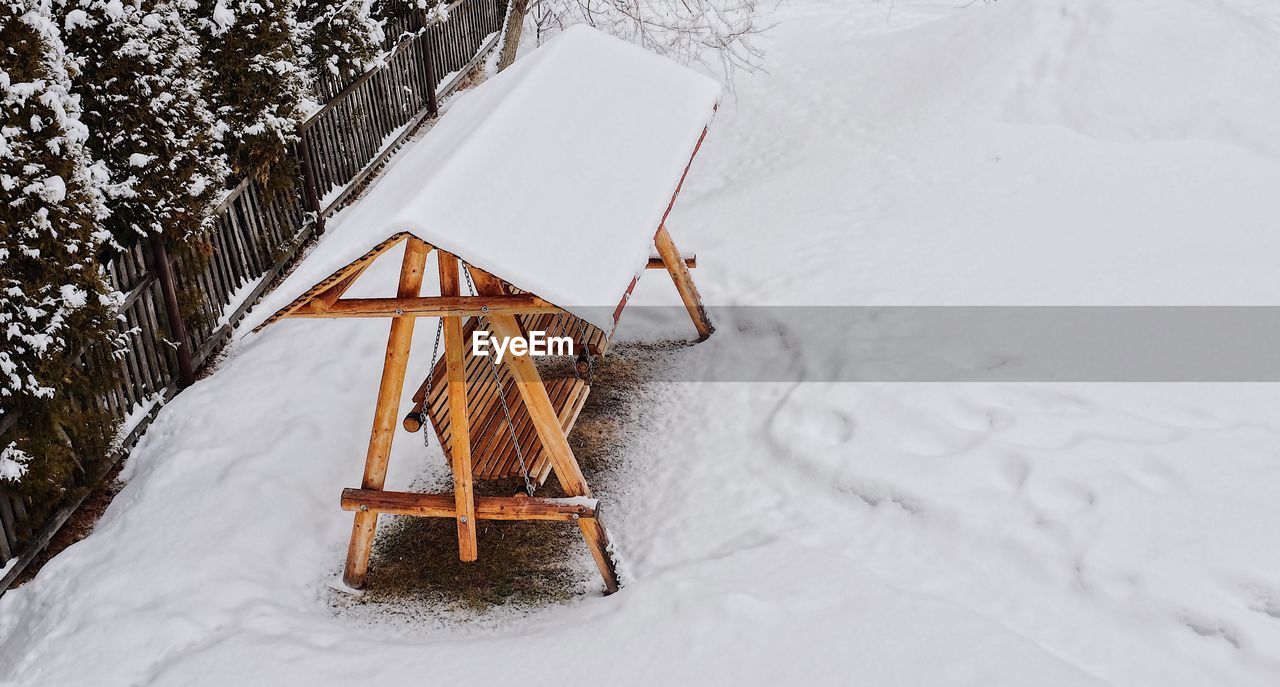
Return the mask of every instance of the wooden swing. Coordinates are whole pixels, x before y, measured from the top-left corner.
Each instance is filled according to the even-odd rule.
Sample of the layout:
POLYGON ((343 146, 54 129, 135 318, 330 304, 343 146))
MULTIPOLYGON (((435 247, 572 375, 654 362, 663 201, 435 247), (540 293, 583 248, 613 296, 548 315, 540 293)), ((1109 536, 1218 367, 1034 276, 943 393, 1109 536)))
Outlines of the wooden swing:
POLYGON ((360 489, 343 490, 341 508, 356 512, 342 580, 353 589, 364 585, 379 514, 449 518, 455 520, 461 561, 477 560, 477 520, 535 520, 575 522, 579 527, 610 593, 619 588, 608 535, 567 438, 590 392, 590 374, 544 380, 530 355, 507 351, 500 366, 472 350, 472 333, 483 328, 499 339, 527 338, 530 332, 570 336, 586 362, 605 353, 625 305, 645 268, 667 270, 702 340, 714 331, 689 272, 695 261, 680 255, 665 224, 704 136, 719 94, 719 85, 686 69, 585 27, 574 27, 458 101, 423 140, 411 146, 352 212, 326 237, 271 297, 277 301, 292 298, 253 330, 287 318, 388 318, 390 329, 360 489), (413 433, 431 425, 453 473, 452 493, 421 494, 383 490, 396 424, 413 433), (443 352, 412 397, 412 406, 398 424, 414 325, 419 317, 438 317, 437 347, 443 338, 443 352), (365 298, 345 295, 379 257, 403 247, 395 297, 365 298), (521 188, 541 209, 468 197, 478 188, 521 188), (526 492, 511 496, 475 496, 474 481, 505 479, 522 476, 526 492), (436 253, 439 294, 422 295, 429 254, 436 253), (538 498, 532 492, 554 473, 566 497, 538 498), (545 98, 543 94, 570 82, 587 94, 575 100, 545 98), (529 249, 540 241, 558 247, 533 258, 529 249))
MULTIPOLYGON (((598 507, 566 438, 591 389, 586 379, 575 377, 545 383, 529 355, 508 353, 499 367, 489 357, 472 354, 470 334, 478 327, 488 327, 501 338, 523 338, 540 325, 549 333, 583 330, 582 348, 603 352, 609 340, 600 329, 531 294, 521 293, 512 285, 406 232, 393 236, 276 312, 257 328, 288 318, 392 318, 361 488, 342 491, 341 507, 356 512, 343 581, 354 589, 363 586, 379 513, 456 519, 461 561, 477 560, 476 520, 576 521, 610 593, 617 590, 618 582, 607 533, 598 516, 598 507), (383 491, 415 322, 418 317, 440 317, 445 352, 413 398, 415 404, 402 423, 411 432, 422 428, 422 415, 429 417, 449 461, 455 486, 452 495, 383 491), (342 298, 373 260, 403 242, 405 246, 395 298, 342 298), (521 476, 540 486, 554 471, 567 498, 474 496, 473 481, 521 476), (429 252, 437 250, 440 293, 433 297, 420 295, 429 252), (474 282, 478 295, 459 294, 460 266, 474 282)), ((681 257, 664 226, 654 236, 659 255, 647 265, 668 270, 702 339, 714 332, 688 270, 694 260, 681 257)))

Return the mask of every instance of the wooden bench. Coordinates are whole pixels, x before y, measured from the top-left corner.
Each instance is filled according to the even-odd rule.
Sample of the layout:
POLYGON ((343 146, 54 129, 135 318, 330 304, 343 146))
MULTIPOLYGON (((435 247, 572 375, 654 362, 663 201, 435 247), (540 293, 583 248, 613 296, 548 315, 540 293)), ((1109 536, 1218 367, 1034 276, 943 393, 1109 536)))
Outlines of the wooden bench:
MULTIPOLYGON (((522 397, 510 372, 505 366, 495 365, 493 356, 475 355, 471 346, 472 332, 490 327, 487 318, 470 318, 464 326, 467 403, 473 478, 480 480, 495 480, 521 476, 520 456, 516 451, 518 442, 529 477, 540 487, 550 474, 551 466, 522 397)), ((452 461, 451 442, 452 438, 446 377, 447 365, 442 357, 432 369, 430 384, 425 379, 414 396, 414 406, 402 421, 406 429, 416 432, 421 426, 421 413, 425 409, 447 458, 452 461)), ((547 393, 565 434, 570 432, 588 396, 590 388, 586 380, 575 376, 543 379, 547 393)), ((563 317, 566 326, 538 322, 556 317, 527 316, 519 319, 530 322, 529 326, 521 326, 524 331, 536 331, 543 324, 549 324, 548 335, 558 331, 566 334, 580 321, 570 316, 563 317)))

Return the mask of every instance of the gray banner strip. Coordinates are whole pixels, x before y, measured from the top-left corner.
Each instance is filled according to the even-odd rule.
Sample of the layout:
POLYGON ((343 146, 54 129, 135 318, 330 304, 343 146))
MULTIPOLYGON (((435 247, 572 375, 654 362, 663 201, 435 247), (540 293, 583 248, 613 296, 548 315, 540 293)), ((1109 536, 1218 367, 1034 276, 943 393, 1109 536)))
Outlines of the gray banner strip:
POLYGON ((1280 307, 722 307, 709 309, 718 330, 710 340, 689 348, 679 343, 696 335, 682 307, 631 307, 626 308, 615 342, 620 356, 630 349, 659 353, 664 363, 654 367, 655 381, 771 382, 786 381, 954 381, 1239 382, 1280 381, 1280 307))

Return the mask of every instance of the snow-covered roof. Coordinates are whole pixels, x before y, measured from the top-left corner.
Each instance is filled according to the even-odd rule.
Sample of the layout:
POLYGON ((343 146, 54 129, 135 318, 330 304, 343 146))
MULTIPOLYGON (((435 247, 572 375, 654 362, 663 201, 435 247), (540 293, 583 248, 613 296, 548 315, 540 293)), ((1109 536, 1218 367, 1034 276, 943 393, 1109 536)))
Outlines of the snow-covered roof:
POLYGON ((580 26, 569 29, 469 92, 458 96, 441 120, 419 141, 409 145, 365 197, 343 213, 297 269, 253 311, 247 323, 251 327, 395 233, 408 232, 609 331, 614 324, 606 314, 619 302, 651 253, 653 238, 717 103, 721 88, 714 80, 596 30, 580 26))

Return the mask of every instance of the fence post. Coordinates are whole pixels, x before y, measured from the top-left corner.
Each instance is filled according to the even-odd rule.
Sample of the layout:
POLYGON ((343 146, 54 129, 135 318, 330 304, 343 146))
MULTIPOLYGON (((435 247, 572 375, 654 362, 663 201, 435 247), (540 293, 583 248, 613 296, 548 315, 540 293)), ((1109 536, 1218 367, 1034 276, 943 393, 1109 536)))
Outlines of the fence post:
POLYGON ((427 98, 430 112, 432 117, 438 117, 437 88, 437 78, 434 70, 432 49, 427 39, 428 33, 424 30, 418 37, 425 66, 427 98))
POLYGON ((179 386, 184 387, 194 384, 194 369, 191 343, 180 310, 172 268, 162 236, 157 235, 152 238, 151 247, 153 268, 156 272, 163 296, 170 334, 178 344, 176 353, 179 369, 179 386))
POLYGON ((312 164, 305 128, 300 127, 298 132, 299 136, 295 150, 299 158, 303 177, 303 194, 310 211, 315 213, 315 235, 323 234, 325 227, 325 222, 320 202, 315 173, 312 164))

